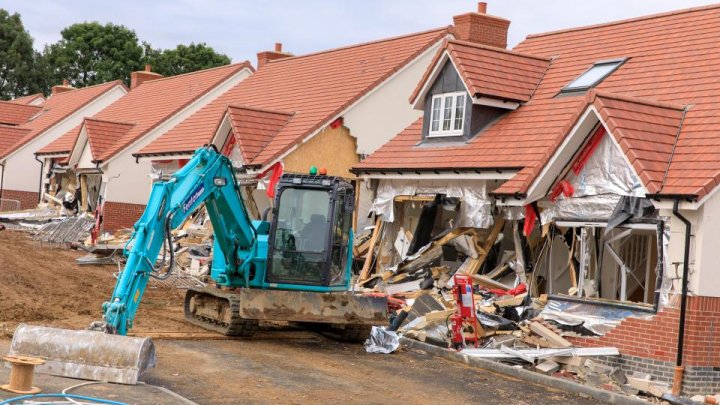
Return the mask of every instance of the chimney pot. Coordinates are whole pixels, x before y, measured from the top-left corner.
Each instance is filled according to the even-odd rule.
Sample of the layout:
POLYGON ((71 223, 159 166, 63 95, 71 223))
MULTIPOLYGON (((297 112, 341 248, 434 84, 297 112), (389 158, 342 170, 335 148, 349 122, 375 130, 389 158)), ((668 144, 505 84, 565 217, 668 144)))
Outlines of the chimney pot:
POLYGON ((58 85, 52 86, 51 90, 51 94, 53 95, 68 91, 76 89, 73 86, 69 85, 69 81, 66 79, 64 79, 61 85, 58 85))
POLYGON ((257 53, 257 69, 261 68, 270 61, 289 57, 294 55, 282 51, 282 43, 276 42, 273 50, 263 51, 257 53))
POLYGON ((510 21, 502 18, 487 14, 487 2, 479 2, 477 12, 471 12, 459 15, 453 17, 455 31, 454 35, 456 39, 494 47, 503 48, 507 48, 507 37, 510 21))
POLYGON ((130 88, 131 90, 136 88, 145 82, 146 82, 161 78, 164 76, 162 75, 151 71, 151 67, 150 63, 145 65, 145 70, 141 71, 136 71, 131 73, 130 88))

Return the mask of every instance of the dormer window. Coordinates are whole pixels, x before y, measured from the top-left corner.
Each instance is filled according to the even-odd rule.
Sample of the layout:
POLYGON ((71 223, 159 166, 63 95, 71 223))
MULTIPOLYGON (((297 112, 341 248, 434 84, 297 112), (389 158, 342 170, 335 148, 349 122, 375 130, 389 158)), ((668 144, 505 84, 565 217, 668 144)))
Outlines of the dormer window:
POLYGON ((429 132, 429 136, 433 137, 448 136, 459 136, 463 135, 465 116, 466 92, 452 92, 433 95, 431 103, 431 116, 429 132))
POLYGON ((597 62, 578 77, 562 89, 561 92, 577 92, 584 91, 596 86, 608 76, 614 72, 618 67, 624 63, 626 59, 616 59, 605 61, 597 62))

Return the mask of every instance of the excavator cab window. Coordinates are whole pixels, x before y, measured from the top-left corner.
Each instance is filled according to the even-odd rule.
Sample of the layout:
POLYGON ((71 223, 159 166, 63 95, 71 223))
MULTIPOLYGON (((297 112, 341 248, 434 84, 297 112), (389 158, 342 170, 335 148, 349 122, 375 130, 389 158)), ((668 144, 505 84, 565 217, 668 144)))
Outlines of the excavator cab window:
POLYGON ((307 284, 312 285, 326 285, 325 268, 330 211, 331 190, 308 188, 284 188, 280 192, 277 202, 276 226, 273 238, 271 262, 268 274, 268 281, 276 283, 307 284))
POLYGON ((347 190, 340 190, 336 198, 333 211, 335 215, 333 227, 331 251, 331 255, 329 285, 340 285, 345 284, 346 270, 348 254, 349 235, 352 224, 352 217, 354 198, 353 194, 347 190))

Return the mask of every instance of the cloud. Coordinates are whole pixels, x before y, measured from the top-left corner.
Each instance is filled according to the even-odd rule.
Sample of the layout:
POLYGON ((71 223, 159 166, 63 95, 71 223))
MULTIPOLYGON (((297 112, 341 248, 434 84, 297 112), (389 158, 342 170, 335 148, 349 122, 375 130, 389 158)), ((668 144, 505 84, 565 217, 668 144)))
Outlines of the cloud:
MULTIPOLYGON (((232 0, 151 0, 102 1, 92 0, 3 0, 0 6, 12 12, 20 12, 27 29, 35 39, 35 48, 42 49, 45 44, 57 41, 63 28, 77 22, 88 21, 111 22, 124 25, 136 31, 140 39, 162 48, 171 48, 181 43, 205 42, 237 61, 254 59, 258 51, 271 48, 275 42, 282 42, 286 50, 300 54, 449 25, 453 16, 476 8, 475 1, 401 0, 374 0, 352 1, 313 0, 295 1, 284 0, 268 1, 232 0)), ((511 20, 509 42, 512 47, 529 34, 604 22, 713 3, 706 0, 652 0, 607 0, 599 2, 556 0, 489 0, 488 12, 511 20)))

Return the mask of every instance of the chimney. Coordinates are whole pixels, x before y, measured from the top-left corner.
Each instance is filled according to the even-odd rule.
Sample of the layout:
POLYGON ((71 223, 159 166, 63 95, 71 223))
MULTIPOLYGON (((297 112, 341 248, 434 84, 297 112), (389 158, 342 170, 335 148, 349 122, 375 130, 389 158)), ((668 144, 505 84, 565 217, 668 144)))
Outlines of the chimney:
POLYGON ((282 43, 275 43, 274 51, 264 51, 257 53, 257 69, 259 69, 263 66, 268 62, 272 60, 282 59, 284 58, 294 56, 290 53, 284 52, 282 50, 282 43))
POLYGON ((478 11, 459 15, 453 17, 455 29, 455 36, 457 39, 500 48, 507 48, 507 37, 510 21, 505 19, 487 14, 487 2, 478 2, 478 11))
POLYGON ((51 90, 51 94, 53 95, 72 90, 76 89, 75 88, 69 84, 68 80, 63 80, 63 81, 62 85, 58 85, 52 86, 51 90))
POLYGON ((144 71, 137 71, 131 73, 131 81, 130 88, 131 90, 139 86, 145 82, 150 81, 161 78, 164 76, 157 73, 151 71, 151 65, 146 63, 144 71))

